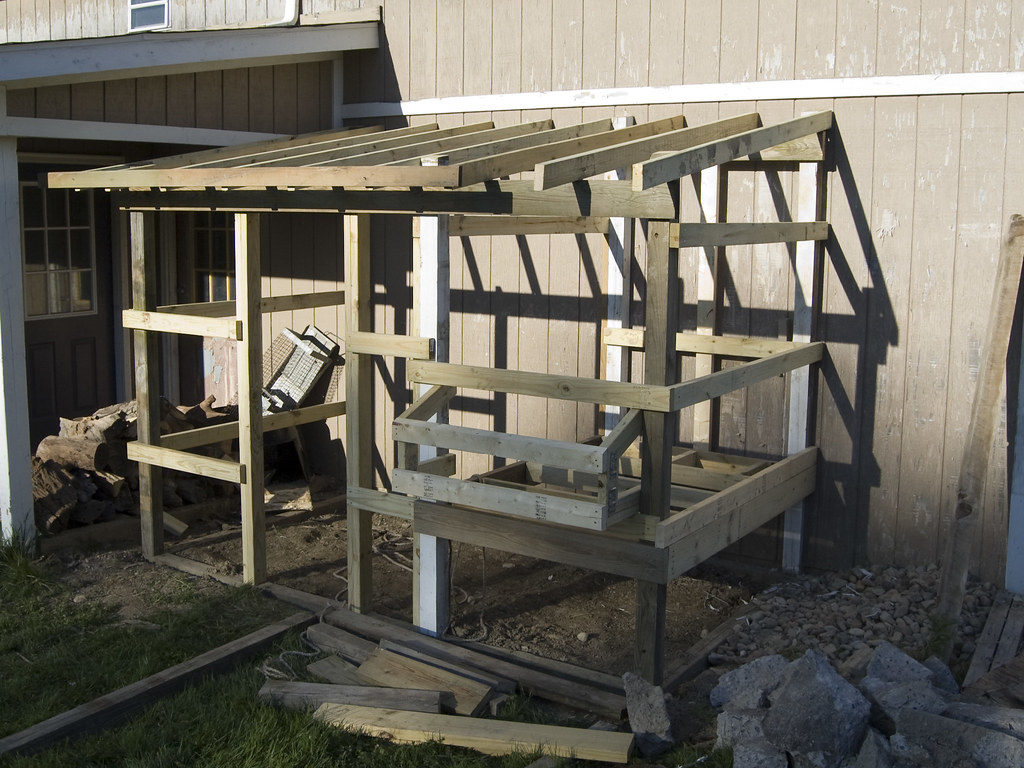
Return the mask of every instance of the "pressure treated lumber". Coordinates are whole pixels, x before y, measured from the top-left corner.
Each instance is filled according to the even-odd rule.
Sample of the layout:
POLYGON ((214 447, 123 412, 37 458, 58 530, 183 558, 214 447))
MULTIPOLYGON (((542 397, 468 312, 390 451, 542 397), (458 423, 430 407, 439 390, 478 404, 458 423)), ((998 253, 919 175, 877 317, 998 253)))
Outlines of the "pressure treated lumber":
POLYGON ((696 173, 708 168, 741 158, 791 140, 830 129, 833 123, 832 111, 824 111, 770 126, 752 130, 634 165, 632 185, 635 191, 646 189, 696 173))
POLYGON ((195 316, 177 313, 170 313, 129 310, 122 310, 122 322, 125 328, 141 330, 237 340, 241 338, 240 327, 235 317, 211 317, 200 315, 195 316))
MULTIPOLYGON (((753 359, 770 356, 779 352, 793 350, 806 345, 784 340, 722 336, 712 336, 701 334, 680 332, 675 335, 676 351, 690 354, 709 354, 746 359, 753 359)), ((642 349, 644 344, 644 330, 640 328, 607 328, 604 335, 604 344, 629 347, 635 349, 642 349)))
POLYGON ((446 661, 437 655, 418 648, 408 643, 397 642, 383 637, 379 643, 381 649, 445 670, 457 675, 473 680, 490 687, 496 692, 510 694, 516 690, 517 686, 515 682, 509 679, 500 677, 478 668, 472 668, 457 662, 446 661))
POLYGON ((441 455, 419 461, 418 467, 421 472, 447 477, 453 476, 457 471, 456 455, 452 453, 447 453, 441 455))
POLYGON ((361 663, 371 656, 376 649, 375 644, 331 625, 322 622, 308 627, 305 636, 307 640, 321 650, 344 658, 357 664, 361 663))
POLYGON ((575 234, 594 233, 605 234, 609 231, 610 221, 609 217, 565 217, 523 216, 509 217, 456 215, 450 218, 449 229, 449 236, 456 237, 543 234, 575 234))
POLYGON ((968 668, 963 679, 964 687, 970 686, 989 671, 992 667, 995 653, 1011 606, 1012 598, 1010 594, 1002 590, 996 594, 988 614, 984 627, 977 640, 975 650, 968 668))
MULTIPOLYGON (((756 128, 761 123, 757 113, 749 113, 693 127, 659 131, 655 134, 598 149, 561 157, 537 164, 534 177, 535 189, 544 190, 648 160, 654 153, 667 150, 682 150, 756 128)), ((638 133, 652 123, 642 123, 631 128, 620 129, 624 132, 633 131, 638 133)))
POLYGON ((345 350, 350 353, 354 352, 364 354, 400 357, 410 359, 432 360, 434 356, 434 339, 392 334, 374 333, 363 331, 351 331, 345 334, 345 350))
POLYGON ((599 404, 614 405, 639 409, 666 412, 672 410, 669 387, 571 377, 523 371, 495 369, 485 367, 416 361, 408 365, 409 380, 418 383, 442 384, 456 387, 521 394, 599 404))
POLYGON ((431 387, 417 397, 407 409, 400 415, 400 419, 410 419, 427 420, 433 417, 445 407, 455 395, 457 391, 454 387, 438 385, 431 387))
POLYGON ((828 221, 811 221, 809 222, 783 222, 779 223, 767 222, 755 223, 735 222, 671 224, 670 241, 675 247, 708 247, 823 240, 828 237, 828 221))
POLYGON ((337 656, 331 655, 307 665, 306 671, 318 678, 334 684, 345 685, 366 685, 366 680, 359 676, 357 667, 349 662, 337 656))
MULTIPOLYGON (((307 309, 344 304, 345 294, 343 290, 261 298, 261 310, 264 314, 269 313, 307 309)), ((220 301, 165 305, 157 306, 157 312, 212 317, 234 317, 236 313, 235 300, 220 301)))
MULTIPOLYGON (((262 420, 264 433, 288 428, 344 415, 346 414, 346 402, 334 402, 302 407, 286 411, 263 415, 262 420)), ((238 421, 232 421, 174 433, 162 436, 162 447, 184 450, 238 438, 238 421)))
POLYGON ((413 514, 413 500, 401 494, 380 491, 352 486, 348 486, 346 493, 347 501, 350 508, 362 510, 368 513, 375 513, 407 520, 412 520, 413 514))
POLYGON ((302 710, 314 710, 324 703, 354 705, 374 708, 397 709, 413 712, 442 713, 453 711, 453 701, 450 692, 392 688, 373 686, 327 684, 289 681, 267 680, 256 695, 260 700, 273 705, 302 710))
POLYGON ((300 612, 169 668, 44 721, 25 730, 0 740, 0 754, 27 754, 39 751, 60 740, 78 737, 105 729, 123 721, 141 709, 207 675, 225 671, 260 652, 291 630, 303 628, 316 619, 311 613, 300 612))
POLYGON ((491 686, 438 667, 378 648, 358 668, 360 676, 372 683, 390 688, 416 688, 428 690, 442 690, 451 692, 455 699, 454 712, 461 715, 475 716, 483 713, 493 692, 491 686))
POLYGON ((466 747, 491 755, 538 751, 557 756, 616 763, 627 763, 633 751, 633 734, 596 731, 559 726, 541 725, 494 720, 477 721, 462 717, 330 704, 324 704, 316 710, 314 717, 323 722, 370 735, 387 737, 402 743, 416 743, 439 741, 447 745, 466 747))
MULTIPOLYGON (((974 396, 958 481, 953 520, 948 534, 936 612, 955 627, 962 607, 975 530, 983 497, 987 466, 998 416, 999 394, 1005 372, 1006 359, 1024 258, 1024 216, 1015 214, 1011 218, 1001 246, 985 340, 983 344, 979 380, 974 396)), ((939 655, 947 660, 952 650, 953 637, 951 632, 939 655)))
POLYGON ((738 621, 745 615, 753 610, 752 605, 744 604, 731 613, 732 614, 684 653, 680 659, 674 663, 666 674, 663 690, 669 693, 674 692, 680 685, 691 680, 708 667, 708 656, 731 635, 738 621))
POLYGON ((147 466, 161 467, 240 484, 246 482, 245 468, 238 462, 195 454, 159 446, 148 445, 138 441, 127 443, 127 458, 147 466))

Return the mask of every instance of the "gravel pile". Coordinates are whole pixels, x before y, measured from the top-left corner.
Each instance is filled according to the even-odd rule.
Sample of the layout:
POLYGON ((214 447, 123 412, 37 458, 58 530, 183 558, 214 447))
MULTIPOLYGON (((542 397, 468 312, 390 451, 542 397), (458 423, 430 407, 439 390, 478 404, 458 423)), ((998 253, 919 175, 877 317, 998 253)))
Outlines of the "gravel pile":
MULTIPOLYGON (((893 643, 909 654, 923 658, 936 634, 931 617, 934 611, 940 572, 936 566, 914 568, 889 567, 873 572, 859 567, 847 572, 801 577, 773 586, 751 599, 752 611, 737 624, 733 632, 717 649, 711 660, 726 663, 779 653, 791 659, 808 649, 816 649, 839 666, 862 658, 884 640, 893 643)), ((971 581, 968 586, 950 664, 954 669, 969 661, 997 590, 996 586, 971 581)))

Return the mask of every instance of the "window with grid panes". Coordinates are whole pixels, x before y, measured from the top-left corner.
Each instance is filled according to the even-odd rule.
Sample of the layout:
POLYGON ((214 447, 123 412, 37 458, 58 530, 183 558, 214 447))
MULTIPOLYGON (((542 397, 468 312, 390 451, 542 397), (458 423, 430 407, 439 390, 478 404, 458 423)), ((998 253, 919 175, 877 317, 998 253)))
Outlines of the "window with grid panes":
POLYGON ((91 190, 42 189, 37 182, 27 181, 20 183, 22 222, 22 244, 26 318, 38 319, 95 312, 95 251, 93 194, 91 190))
POLYGON ((233 216, 223 212, 201 212, 196 214, 195 226, 194 261, 195 301, 218 301, 235 299, 233 239, 234 235, 233 216))

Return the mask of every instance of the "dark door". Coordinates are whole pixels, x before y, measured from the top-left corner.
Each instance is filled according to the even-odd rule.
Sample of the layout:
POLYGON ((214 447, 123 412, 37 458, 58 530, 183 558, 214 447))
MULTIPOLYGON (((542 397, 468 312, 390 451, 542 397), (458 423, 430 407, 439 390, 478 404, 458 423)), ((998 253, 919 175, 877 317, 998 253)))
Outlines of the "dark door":
POLYGON ((21 172, 21 197, 25 309, 25 323, 30 429, 33 448, 45 436, 58 433, 60 417, 84 416, 113 401, 115 377, 113 357, 111 212, 108 195, 98 192, 43 188, 39 183, 40 174, 49 169, 23 165, 21 172))

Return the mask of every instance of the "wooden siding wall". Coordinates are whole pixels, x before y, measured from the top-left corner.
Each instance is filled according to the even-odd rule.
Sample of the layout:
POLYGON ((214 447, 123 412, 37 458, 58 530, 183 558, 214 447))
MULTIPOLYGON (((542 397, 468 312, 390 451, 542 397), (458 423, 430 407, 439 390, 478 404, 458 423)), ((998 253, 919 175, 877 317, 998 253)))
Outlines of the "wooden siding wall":
MULTIPOLYGON (((873 562, 927 563, 937 561, 949 515, 979 358, 983 319, 1002 228, 1011 213, 1024 211, 1024 94, 674 105, 439 115, 442 126, 491 118, 499 125, 552 116, 558 125, 629 113, 641 121, 684 111, 694 124, 757 109, 767 123, 821 108, 837 113, 837 170, 831 175, 829 217, 835 233, 826 258, 821 338, 829 342, 829 359, 822 365, 817 438, 823 458, 818 490, 807 519, 808 565, 826 568, 873 562)), ((384 0, 385 41, 380 51, 345 54, 346 101, 355 102, 524 91, 1021 69, 1024 64, 1024 2, 989 0, 874 2, 745 0, 384 0)), ((464 248, 453 242, 452 361, 599 376, 601 318, 605 309, 605 246, 601 237, 529 237, 518 240, 473 238, 464 248)), ((731 248, 727 258, 721 329, 729 333, 784 337, 784 312, 793 291, 785 246, 731 248)), ((755 455, 777 456, 784 450, 785 386, 779 379, 722 400, 720 445, 755 455)), ((508 398, 492 416, 472 412, 453 416, 470 424, 563 438, 584 436, 594 431, 594 411, 528 398, 508 398)), ((988 499, 974 554, 981 576, 999 581, 1004 567, 1006 518, 1005 453, 996 449, 988 499)), ((772 220, 781 192, 790 210, 797 209, 793 179, 737 174, 730 176, 729 218, 772 220)), ((378 328, 400 330, 408 321, 394 291, 405 288, 407 257, 391 231, 374 265, 376 290, 389 300, 377 309, 378 328)), ((682 255, 683 328, 694 328, 695 252, 682 255)), ((743 552, 777 557, 777 540, 760 535, 743 552)), ((379 442, 383 446, 393 407, 382 397, 379 442)), ((688 193, 691 215, 697 195, 688 193)))

